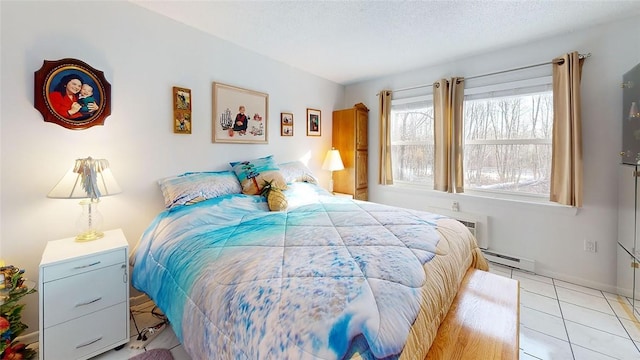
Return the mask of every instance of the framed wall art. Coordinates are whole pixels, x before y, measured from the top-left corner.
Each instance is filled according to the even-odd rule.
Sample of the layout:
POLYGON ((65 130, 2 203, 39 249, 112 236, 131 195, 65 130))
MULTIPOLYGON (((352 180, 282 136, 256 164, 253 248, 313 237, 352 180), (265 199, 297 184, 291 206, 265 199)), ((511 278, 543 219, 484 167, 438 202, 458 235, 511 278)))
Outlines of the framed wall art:
POLYGON ((316 109, 311 109, 307 108, 307 136, 321 136, 321 111, 316 109))
POLYGON ((45 60, 41 68, 34 73, 34 106, 42 115, 45 122, 51 122, 69 129, 81 130, 97 125, 103 125, 106 118, 111 114, 111 86, 106 80, 103 73, 80 60, 66 58, 59 60, 45 60))
POLYGON ((293 136, 293 114, 291 113, 281 113, 281 136, 293 136))
POLYGON ((173 119, 173 123, 174 133, 187 134, 191 134, 192 122, 192 117, 191 90, 189 89, 177 87, 173 87, 173 110, 174 114, 173 119))
POLYGON ((268 143, 268 94, 219 83, 213 82, 213 142, 228 143, 268 143))

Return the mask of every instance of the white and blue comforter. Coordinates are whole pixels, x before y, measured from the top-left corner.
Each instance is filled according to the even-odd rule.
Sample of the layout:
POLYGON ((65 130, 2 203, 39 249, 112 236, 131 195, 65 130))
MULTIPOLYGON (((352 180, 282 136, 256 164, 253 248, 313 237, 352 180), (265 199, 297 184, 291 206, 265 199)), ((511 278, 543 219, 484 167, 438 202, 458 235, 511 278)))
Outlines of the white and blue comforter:
POLYGON ((319 187, 305 183, 293 183, 286 192, 290 208, 285 212, 269 212, 263 197, 235 194, 208 200, 194 205, 177 207, 160 213, 145 232, 132 255, 134 287, 148 294, 169 318, 174 330, 192 359, 342 359, 353 358, 376 359, 423 359, 468 267, 476 264, 479 254, 475 240, 461 224, 438 215, 331 196, 319 187))

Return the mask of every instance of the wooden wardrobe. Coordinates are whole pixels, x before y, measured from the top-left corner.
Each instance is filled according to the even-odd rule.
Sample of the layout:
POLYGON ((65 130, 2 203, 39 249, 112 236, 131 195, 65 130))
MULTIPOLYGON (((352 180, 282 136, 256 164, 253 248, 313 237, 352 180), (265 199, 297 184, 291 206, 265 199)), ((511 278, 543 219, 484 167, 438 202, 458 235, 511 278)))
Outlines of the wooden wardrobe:
POLYGON ((333 111, 332 138, 332 145, 335 149, 339 150, 345 169, 340 171, 333 171, 334 188, 334 192, 339 193, 352 195, 354 199, 361 200, 368 200, 368 114, 369 110, 363 103, 358 103, 352 108, 333 111))

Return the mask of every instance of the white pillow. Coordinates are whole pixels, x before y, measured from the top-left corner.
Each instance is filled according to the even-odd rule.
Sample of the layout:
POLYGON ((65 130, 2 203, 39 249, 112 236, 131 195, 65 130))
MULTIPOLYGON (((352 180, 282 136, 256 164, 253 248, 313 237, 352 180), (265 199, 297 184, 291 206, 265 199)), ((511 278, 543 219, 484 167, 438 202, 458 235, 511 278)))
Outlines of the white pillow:
POLYGON ((318 180, 312 173, 310 169, 300 161, 293 161, 290 162, 279 164, 280 171, 284 177, 287 183, 300 182, 305 182, 314 184, 318 184, 318 180))
POLYGON ((162 179, 158 181, 165 201, 165 205, 167 209, 180 205, 190 205, 205 200, 229 194, 238 194, 242 192, 241 185, 233 171, 219 171, 217 172, 189 172, 179 175, 162 179))

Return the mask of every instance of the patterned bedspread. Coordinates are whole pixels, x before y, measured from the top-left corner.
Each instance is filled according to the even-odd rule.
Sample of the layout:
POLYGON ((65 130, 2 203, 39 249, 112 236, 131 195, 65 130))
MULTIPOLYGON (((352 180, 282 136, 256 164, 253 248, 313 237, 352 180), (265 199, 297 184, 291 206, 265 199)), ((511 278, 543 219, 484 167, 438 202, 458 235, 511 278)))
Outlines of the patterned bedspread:
POLYGON ((132 253, 133 286, 149 295, 168 317, 177 335, 192 359, 424 359, 440 323, 446 314, 467 269, 471 266, 487 268, 472 236, 462 224, 439 215, 332 196, 318 186, 305 183, 294 183, 286 192, 290 208, 285 212, 269 212, 263 197, 238 194, 224 196, 188 206, 182 206, 160 213, 145 232, 132 253))

